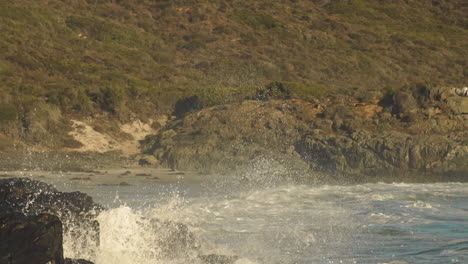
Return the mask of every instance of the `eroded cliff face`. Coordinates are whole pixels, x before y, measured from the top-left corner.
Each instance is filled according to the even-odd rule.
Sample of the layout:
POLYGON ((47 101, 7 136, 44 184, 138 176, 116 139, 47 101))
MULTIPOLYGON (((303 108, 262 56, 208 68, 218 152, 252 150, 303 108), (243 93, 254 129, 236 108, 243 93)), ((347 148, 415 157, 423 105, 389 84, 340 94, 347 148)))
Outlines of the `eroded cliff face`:
POLYGON ((453 100, 461 100, 462 105, 468 104, 468 98, 458 97, 449 89, 431 89, 424 86, 416 86, 362 102, 343 96, 307 102, 299 99, 279 100, 250 100, 239 103, 213 107, 194 112, 180 119, 173 120, 155 136, 147 138, 145 143, 146 153, 154 154, 162 164, 176 169, 218 172, 237 171, 254 166, 259 159, 279 165, 286 174, 303 177, 308 173, 307 179, 344 182, 378 180, 468 180, 468 115, 452 105, 453 100))

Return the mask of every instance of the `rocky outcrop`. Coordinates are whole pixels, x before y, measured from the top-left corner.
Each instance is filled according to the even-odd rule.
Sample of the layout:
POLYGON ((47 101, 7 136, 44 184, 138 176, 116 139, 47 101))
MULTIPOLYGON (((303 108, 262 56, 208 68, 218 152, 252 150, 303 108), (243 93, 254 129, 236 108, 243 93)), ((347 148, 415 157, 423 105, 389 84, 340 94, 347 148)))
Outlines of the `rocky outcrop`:
MULTIPOLYGON (((233 170, 242 165, 248 163, 256 157, 265 156, 274 156, 279 159, 288 159, 296 141, 300 140, 302 134, 309 129, 307 122, 315 122, 314 117, 320 112, 318 107, 299 100, 284 101, 277 100, 268 102, 252 101, 246 101, 242 103, 208 108, 186 116, 182 119, 173 122, 160 133, 154 137, 147 138, 145 145, 147 153, 151 153, 166 166, 185 170, 220 171, 233 170)), ((307 167, 302 161, 296 160, 298 164, 307 167)))
POLYGON ((418 180, 442 180, 468 180, 468 140, 468 117, 450 105, 451 100, 458 97, 450 89, 432 88, 422 85, 417 85, 361 102, 345 96, 332 97, 308 102, 297 99, 274 100, 265 95, 259 100, 248 100, 241 103, 206 108, 171 122, 155 136, 147 138, 144 144, 146 154, 154 154, 161 163, 174 169, 219 172, 240 171, 244 168, 253 170, 260 159, 275 165, 273 171, 281 167, 286 174, 295 177, 307 174, 309 179, 352 181, 415 179, 413 175, 420 175, 418 180))
POLYGON ((451 138, 443 136, 418 136, 396 133, 371 134, 364 131, 360 131, 347 135, 309 135, 296 144, 296 150, 311 166, 315 170, 330 173, 342 181, 351 180, 361 180, 365 181, 374 179, 394 181, 402 180, 409 181, 426 178, 428 180, 432 177, 443 176, 447 180, 467 180, 468 164, 468 144, 460 138, 451 138), (355 176, 347 180, 346 176, 355 176))
MULTIPOLYGON (((73 247, 78 251, 83 250, 96 249, 99 241, 99 227, 94 217, 103 210, 102 206, 94 203, 90 197, 82 193, 77 192, 71 193, 63 193, 58 191, 50 185, 29 179, 12 178, 0 180, 0 264, 92 264, 92 262, 82 259, 63 259, 63 237, 67 232, 76 243, 73 247), (95 244, 82 244, 91 239, 82 239, 84 236, 91 237, 95 244)), ((195 235, 184 224, 168 221, 161 221, 157 219, 144 219, 149 222, 148 231, 155 234, 154 246, 158 249, 158 257, 169 259, 191 259, 203 263, 229 264, 234 262, 237 257, 212 254, 213 255, 202 255, 200 244, 195 235)))
POLYGON ((0 179, 0 208, 7 211, 20 212, 30 215, 44 213, 48 213, 56 215, 60 217, 62 221, 79 221, 96 217, 103 209, 101 205, 94 203, 91 197, 81 192, 72 192, 68 193, 60 192, 51 185, 41 182, 25 178, 0 179))
MULTIPOLYGON (((62 245, 62 223, 64 233, 72 237, 72 241, 76 241, 76 248, 96 248, 99 242, 99 224, 95 218, 103 209, 103 207, 93 202, 91 197, 83 193, 79 192, 64 193, 60 192, 50 185, 25 178, 0 179, 0 209, 4 215, 23 215, 26 220, 44 214, 57 220, 60 225, 60 236, 54 240, 50 240, 50 243, 58 244, 62 245), (92 245, 86 244, 91 242, 92 245), (79 229, 79 232, 74 231, 79 229)), ((12 235, 11 239, 16 241, 17 239, 12 235)))
POLYGON ((21 213, 2 212, 0 215, 0 263, 3 264, 93 264, 92 262, 81 259, 64 259, 63 252, 63 236, 62 223, 57 216, 50 214, 43 214, 28 216, 21 213))
POLYGON ((48 263, 55 264, 64 264, 62 241, 62 225, 58 217, 50 214, 42 214, 35 216, 26 216, 20 213, 2 213, 0 216, 0 263, 5 264, 32 264, 30 263, 44 264, 48 263))
POLYGON ((82 241, 86 241, 86 243, 93 243, 91 247, 99 244, 99 224, 95 218, 104 209, 101 205, 94 203, 91 197, 81 192, 72 192, 68 193, 60 192, 52 186, 45 183, 24 178, 0 179, 0 208, 5 212, 19 212, 29 216, 45 213, 52 214, 58 216, 64 226, 64 231, 73 237, 79 247, 89 248, 89 245, 81 245, 82 241), (73 230, 81 230, 77 233, 73 230), (83 239, 85 237, 90 239, 83 239))

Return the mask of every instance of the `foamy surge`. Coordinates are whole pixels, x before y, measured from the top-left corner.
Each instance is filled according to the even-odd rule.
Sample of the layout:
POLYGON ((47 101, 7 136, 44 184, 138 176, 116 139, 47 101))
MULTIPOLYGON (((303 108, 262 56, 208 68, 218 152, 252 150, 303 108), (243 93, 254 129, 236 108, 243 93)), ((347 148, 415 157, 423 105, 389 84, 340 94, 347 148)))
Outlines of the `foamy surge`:
MULTIPOLYGON (((152 210, 147 210, 146 212, 136 211, 129 207, 123 205, 117 208, 107 210, 101 213, 97 219, 100 225, 100 242, 98 246, 85 235, 81 236, 77 239, 76 233, 85 232, 85 230, 69 230, 64 236, 64 252, 66 257, 87 259, 99 264, 180 264, 184 263, 203 264, 199 255, 220 254, 234 255, 227 250, 220 247, 216 248, 207 241, 205 246, 201 247, 200 243, 201 239, 198 239, 191 244, 191 236, 187 239, 184 237, 172 244, 171 240, 179 233, 186 237, 184 226, 177 226, 176 222, 161 221, 150 216, 155 212, 152 210), (170 223, 170 228, 164 227, 164 223, 170 223)), ((237 264, 253 264, 257 263, 245 258, 241 258, 234 263, 237 264)), ((171 202, 155 210, 160 212, 166 210, 175 202, 171 202)), ((167 216, 162 218, 170 218, 167 216)))
POLYGON ((306 187, 285 186, 277 188, 249 191, 229 196, 196 197, 185 200, 176 195, 172 199, 143 209, 136 210, 124 205, 101 213, 98 218, 100 225, 100 245, 96 248, 82 247, 91 243, 78 242, 70 236, 65 236, 65 255, 69 257, 89 259, 101 264, 192 263, 201 263, 197 256, 198 252, 203 255, 215 254, 234 255, 241 257, 235 264, 266 263, 290 263, 294 260, 306 259, 306 255, 312 254, 326 258, 341 254, 338 246, 349 240, 351 224, 344 225, 342 221, 349 221, 351 216, 347 210, 321 196, 328 192, 321 190, 312 191, 306 187), (177 254, 168 254, 164 252, 164 241, 168 238, 167 230, 158 230, 152 223, 152 219, 163 221, 172 221, 186 224, 196 236, 198 249, 179 249, 177 254), (333 243, 336 250, 326 249, 333 243))
POLYGON ((198 258, 198 245, 194 242, 195 247, 187 246, 182 238, 180 244, 168 244, 168 240, 171 240, 175 232, 183 232, 184 230, 171 229, 161 228, 161 222, 147 217, 142 212, 137 212, 126 206, 122 206, 102 212, 98 217, 100 225, 100 243, 98 247, 90 248, 79 247, 89 241, 81 241, 81 243, 77 243, 76 239, 69 236, 65 236, 64 247, 65 255, 74 258, 82 258, 91 260, 98 264, 147 264, 166 263, 170 264, 185 263, 202 263, 198 258))
MULTIPOLYGON (((269 188, 212 194, 207 192, 183 197, 176 195, 171 199, 152 199, 150 204, 137 209, 122 205, 101 213, 98 218, 101 230, 100 245, 94 248, 79 247, 87 243, 80 243, 65 235, 65 255, 69 257, 90 259, 97 264, 147 264, 202 263, 197 255, 219 254, 240 256, 236 264, 263 263, 267 264, 316 263, 390 263, 394 261, 408 261, 412 263, 442 263, 446 260, 462 261, 467 260, 461 253, 465 250, 468 222, 461 219, 468 219, 467 196, 468 184, 432 184, 422 185, 400 184, 368 184, 356 186, 302 186, 292 185, 269 188), (166 221, 183 223, 196 237, 195 247, 167 243, 174 234, 160 226, 166 221), (438 252, 456 252, 448 256, 438 252)), ((105 189, 97 189, 101 194, 105 189)), ((125 198, 120 204, 126 204, 125 198)))

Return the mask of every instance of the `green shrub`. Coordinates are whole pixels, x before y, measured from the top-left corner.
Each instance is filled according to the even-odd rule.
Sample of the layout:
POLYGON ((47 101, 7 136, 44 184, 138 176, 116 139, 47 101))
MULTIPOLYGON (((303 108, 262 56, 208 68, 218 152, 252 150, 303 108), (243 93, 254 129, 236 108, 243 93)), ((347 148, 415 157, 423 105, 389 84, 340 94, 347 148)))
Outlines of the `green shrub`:
POLYGON ((18 112, 17 108, 13 105, 5 104, 0 104, 0 122, 16 121, 14 120, 16 120, 18 116, 18 112))
POLYGON ((125 95, 123 89, 119 87, 105 87, 100 90, 99 101, 101 108, 106 111, 116 114, 124 102, 125 95))
POLYGON ((222 86, 207 86, 209 87, 197 88, 196 92, 200 97, 204 107, 231 103, 240 102, 248 98, 252 98, 255 92, 255 87, 243 86, 236 87, 222 86))
POLYGON ((198 95, 204 106, 235 102, 256 97, 258 87, 270 84, 258 90, 273 89, 271 97, 311 99, 329 94, 338 89, 343 92, 363 98, 372 90, 379 90, 414 81, 429 80, 439 83, 463 82, 463 68, 466 55, 466 21, 460 1, 452 1, 450 5, 433 6, 422 1, 394 1, 336 0, 316 8, 306 8, 305 1, 222 1, 166 0, 118 1, 104 0, 82 1, 65 1, 1 0, 0 5, 0 88, 5 95, 0 101, 13 104, 21 110, 30 106, 29 102, 45 100, 60 107, 62 111, 86 114, 94 111, 103 110, 112 112, 128 110, 141 114, 151 110, 170 113, 178 99, 198 95), (353 87, 359 87, 359 93, 352 93, 353 87), (273 85, 273 80, 284 80, 273 85))
POLYGON ((281 99, 290 99, 291 97, 291 91, 290 87, 287 83, 275 81, 266 85, 264 88, 257 90, 256 96, 255 98, 259 100, 281 99))
POLYGON ((72 107, 72 110, 78 112, 85 114, 92 112, 93 110, 90 99, 85 90, 86 89, 79 89, 76 95, 76 98, 72 107))
POLYGON ((192 51, 199 49, 205 48, 206 47, 206 43, 203 41, 199 39, 193 39, 182 45, 180 46, 183 48, 192 51))
POLYGON ((268 14, 257 13, 246 11, 236 13, 232 18, 247 25, 255 29, 272 29, 277 27, 281 25, 281 23, 276 19, 272 16, 268 14))
POLYGON ((280 99, 301 98, 307 100, 324 96, 331 93, 331 91, 323 86, 315 84, 307 83, 281 82, 276 81, 268 84, 264 87, 260 89, 258 89, 255 98, 259 100, 280 99))

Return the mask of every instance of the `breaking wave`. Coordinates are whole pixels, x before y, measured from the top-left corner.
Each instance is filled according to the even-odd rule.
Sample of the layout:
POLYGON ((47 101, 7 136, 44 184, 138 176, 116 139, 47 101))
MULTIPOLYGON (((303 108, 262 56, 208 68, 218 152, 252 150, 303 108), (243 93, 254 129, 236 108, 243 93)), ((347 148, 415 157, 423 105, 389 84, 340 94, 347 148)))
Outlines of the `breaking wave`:
POLYGON ((210 192, 214 188, 200 185, 167 185, 165 191, 161 191, 161 186, 135 186, 124 195, 122 189, 99 186, 86 191, 111 208, 101 213, 98 218, 101 234, 100 245, 92 249, 76 248, 76 241, 70 241, 71 237, 65 236, 65 253, 67 257, 91 259, 97 264, 120 263, 124 264, 169 263, 206 263, 196 256, 214 254, 239 257, 235 264, 266 263, 388 263, 398 261, 412 263, 442 263, 467 261, 468 225, 468 184, 447 183, 443 184, 370 184, 351 186, 323 186, 289 185, 242 190, 210 192), (184 240, 187 245, 168 244, 174 231, 155 226, 154 219, 159 223, 182 223, 195 238, 196 242, 184 240))

